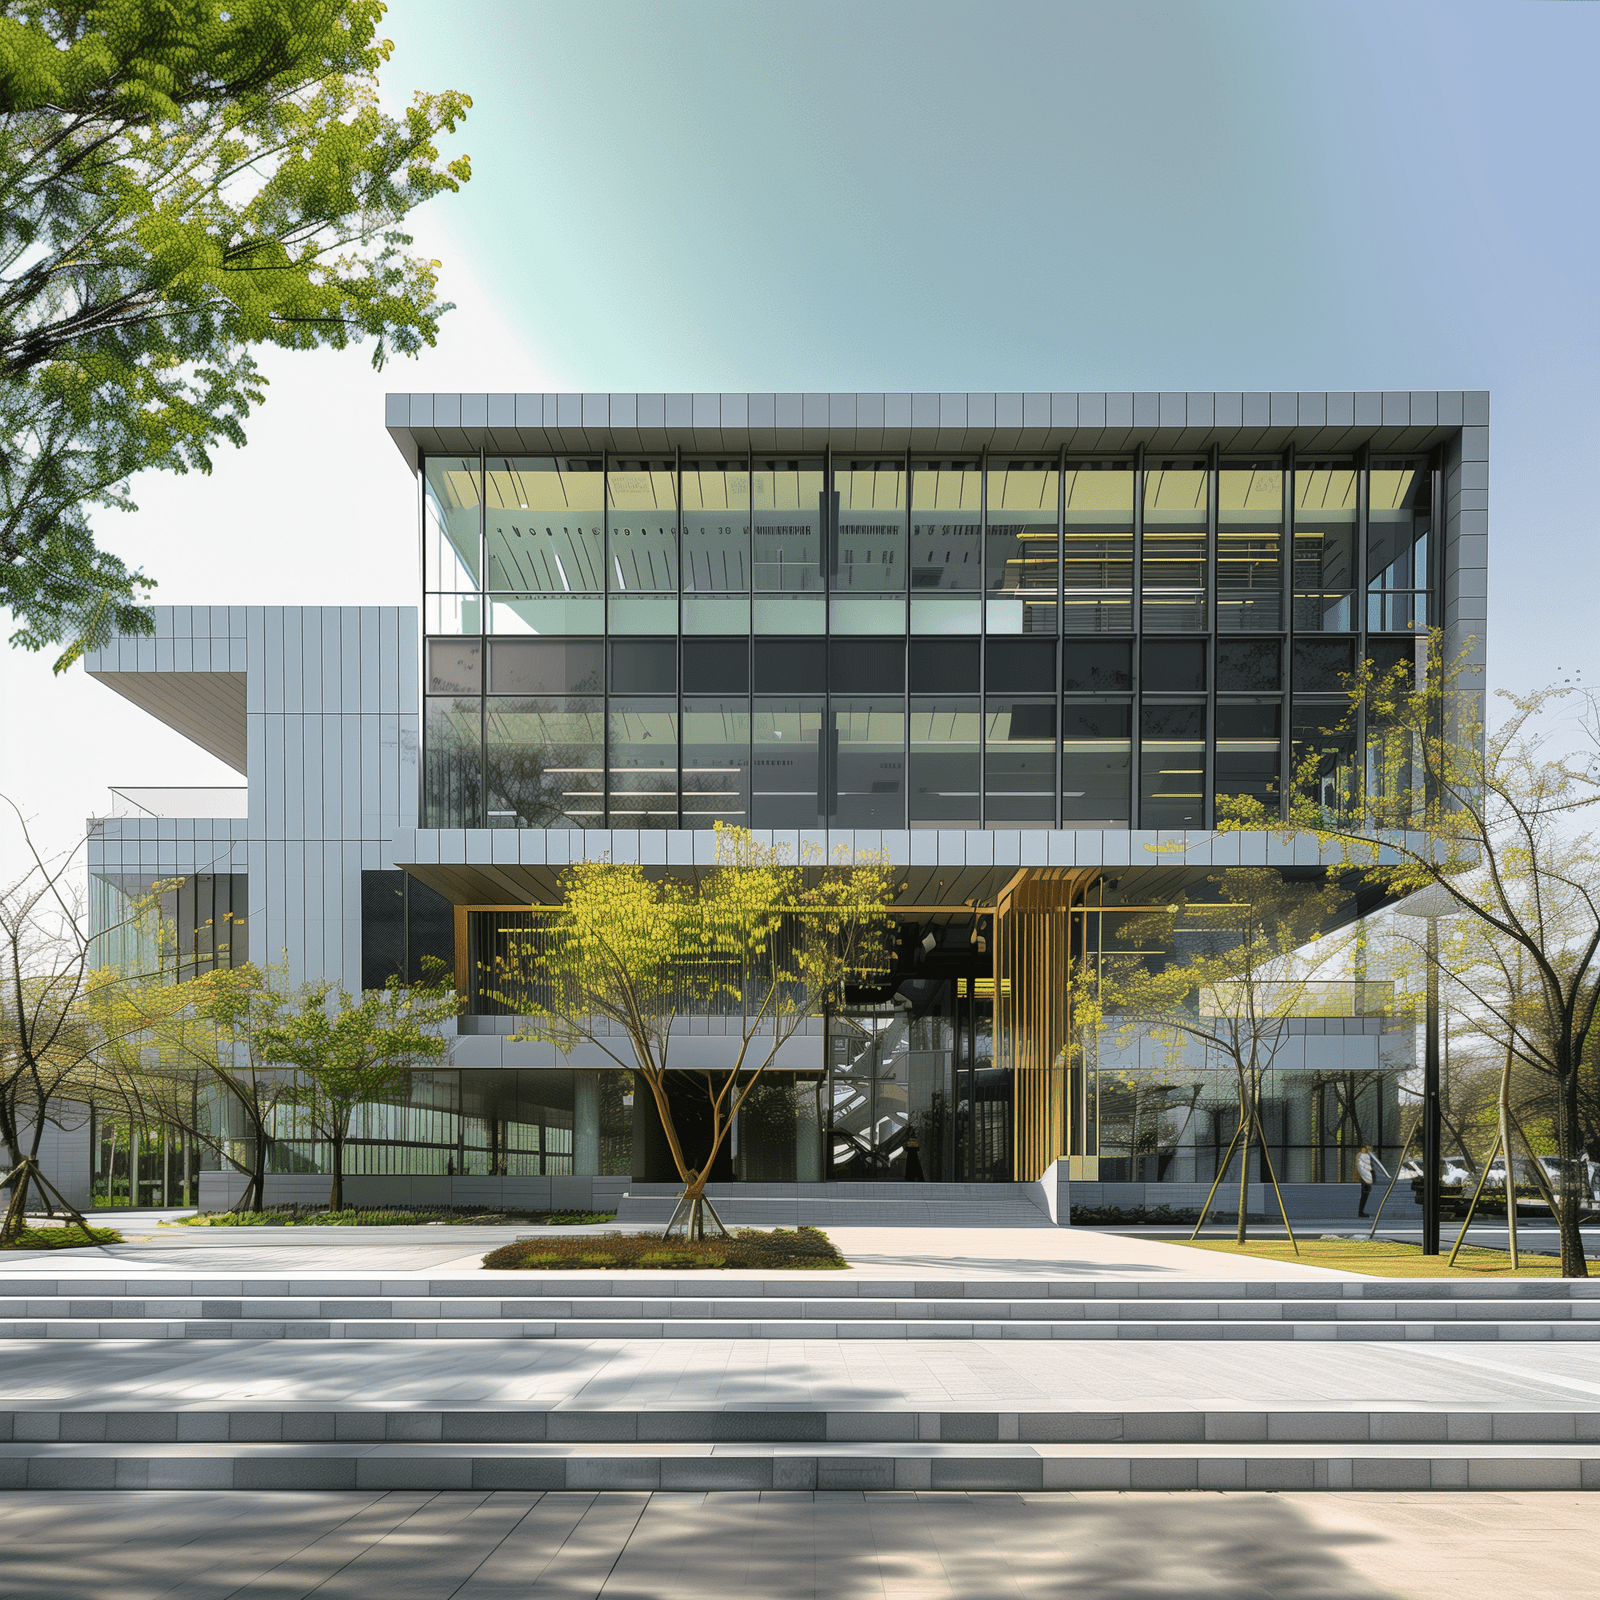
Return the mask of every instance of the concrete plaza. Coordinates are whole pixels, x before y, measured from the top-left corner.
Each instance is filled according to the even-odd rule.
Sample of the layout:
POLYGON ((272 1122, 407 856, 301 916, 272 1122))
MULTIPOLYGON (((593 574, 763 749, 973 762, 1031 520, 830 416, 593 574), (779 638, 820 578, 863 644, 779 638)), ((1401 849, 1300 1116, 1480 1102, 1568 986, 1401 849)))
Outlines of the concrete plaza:
POLYGON ((1240 1596, 1420 1600, 1533 1584, 1549 1596, 1588 1594, 1600 1499, 1569 1491, 1600 1486, 1600 1300, 1585 1284, 1375 1280, 1295 1264, 1222 1257, 1127 1233, 1050 1228, 838 1228, 847 1273, 486 1273, 481 1254, 531 1228, 162 1230, 150 1219, 121 1246, 8 1256, 0 1266, 0 1594, 25 1600, 153 1596, 641 1596, 1240 1596))
POLYGON ((389 1600, 726 1600, 1047 1600, 1458 1600, 1479 1595, 1536 1593, 1543 1600, 1585 1600, 1594 1592, 1593 1551, 1600 1534, 1600 1497, 1569 1494, 1269 1494, 473 1493, 118 1494, 38 1492, 0 1496, 0 1591, 11 1600, 216 1600, 384 1597, 389 1600))

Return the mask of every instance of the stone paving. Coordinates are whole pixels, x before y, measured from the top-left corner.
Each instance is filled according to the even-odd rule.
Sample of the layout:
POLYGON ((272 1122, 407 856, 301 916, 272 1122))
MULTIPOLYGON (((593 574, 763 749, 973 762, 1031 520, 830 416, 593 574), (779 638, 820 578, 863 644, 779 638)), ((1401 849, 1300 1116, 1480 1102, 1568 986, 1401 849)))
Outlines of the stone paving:
POLYGON ((718 1600, 739 1595, 775 1600, 1036 1600, 1069 1594, 1075 1600, 1470 1600, 1489 1595, 1537 1595, 1540 1600, 1589 1600, 1600 1528, 1600 1496, 1571 1494, 1273 1495, 841 1493, 67 1493, 0 1494, 0 1592, 10 1600, 224 1600, 229 1597, 336 1600, 718 1600))
MULTIPOLYGON (((297 1275, 324 1272, 337 1275, 479 1270, 483 1253, 521 1237, 610 1231, 604 1227, 585 1229, 452 1225, 448 1227, 197 1229, 171 1227, 124 1244, 51 1252, 8 1252, 0 1261, 0 1293, 7 1277, 35 1277, 47 1262, 50 1275, 109 1276, 137 1272, 185 1274, 293 1271, 297 1275)), ((1075 1228, 850 1228, 832 1229, 830 1235, 858 1274, 897 1279, 966 1278, 975 1276, 1120 1279, 1217 1278, 1220 1266, 1212 1254, 1157 1240, 1075 1228)), ((1227 1261, 1229 1278, 1271 1280, 1347 1276, 1316 1267, 1239 1257, 1227 1261)))
POLYGON ((1600 1407, 1600 1346, 1590 1344, 1495 1347, 1448 1344, 1279 1344, 1240 1346, 1202 1342, 1041 1344, 974 1340, 900 1342, 755 1340, 427 1341, 308 1343, 281 1341, 13 1341, 0 1346, 0 1408, 187 1409, 532 1407, 540 1410, 790 1408, 1022 1411, 1153 1407, 1189 1410, 1247 1407, 1600 1407))

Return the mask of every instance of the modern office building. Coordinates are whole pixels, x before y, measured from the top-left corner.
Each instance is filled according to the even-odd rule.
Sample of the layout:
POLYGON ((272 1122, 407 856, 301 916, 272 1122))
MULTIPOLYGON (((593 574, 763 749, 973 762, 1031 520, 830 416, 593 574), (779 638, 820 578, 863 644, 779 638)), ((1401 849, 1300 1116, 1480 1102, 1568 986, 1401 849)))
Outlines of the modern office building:
MULTIPOLYGON (((1357 662, 1414 660, 1424 628, 1443 626, 1449 651, 1485 651, 1488 396, 1480 392, 1226 394, 391 395, 386 426, 417 486, 417 525, 365 534, 419 569, 419 608, 159 608, 154 636, 118 638, 86 662, 90 673, 238 769, 248 791, 240 816, 107 818, 91 825, 90 868, 102 917, 156 879, 185 878, 175 911, 203 952, 223 909, 245 914, 222 959, 286 959, 292 974, 371 986, 435 953, 453 962, 468 1002, 448 1066, 417 1079, 409 1105, 370 1108, 351 1169, 482 1193, 485 1181, 666 1178, 655 1113, 608 1061, 520 1040, 481 976, 499 941, 555 895, 566 863, 606 857, 684 873, 711 861, 718 820, 788 843, 884 851, 899 873, 903 961, 888 989, 791 1042, 765 1093, 746 1112, 724 1176, 756 1180, 899 1177, 911 1132, 929 1179, 1030 1179, 1063 1158, 1077 1181, 1206 1181, 1234 1130, 1232 1088, 1147 1060, 1068 1068, 1060 978, 1068 952, 1106 948, 1136 909, 1201 896, 1226 867, 1265 863, 1311 878, 1325 870, 1315 839, 1213 832, 1218 795, 1280 799, 1287 773, 1314 750, 1321 798, 1332 807, 1361 779, 1363 729, 1335 731, 1357 662)), ((1280 1173, 1305 1184, 1348 1176, 1350 1143, 1399 1144, 1396 1077, 1410 1061, 1410 1029, 1378 984, 1331 986, 1270 1075, 1266 1117, 1280 1173)), ((686 1019, 684 1069, 728 1059, 716 1018, 686 1019)), ((320 1152, 289 1138, 284 1162, 314 1174, 320 1152)))

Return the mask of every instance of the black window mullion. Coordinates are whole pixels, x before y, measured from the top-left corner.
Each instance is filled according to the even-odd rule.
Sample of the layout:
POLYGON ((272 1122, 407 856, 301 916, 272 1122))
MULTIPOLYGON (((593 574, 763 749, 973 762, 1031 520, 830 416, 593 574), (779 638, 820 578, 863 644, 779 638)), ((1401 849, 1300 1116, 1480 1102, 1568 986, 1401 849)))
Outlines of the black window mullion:
POLYGON ((1129 806, 1130 828, 1137 830, 1141 823, 1141 789, 1143 688, 1142 683, 1142 615, 1145 449, 1142 442, 1135 446, 1134 471, 1132 606, 1133 633, 1132 678, 1133 686, 1129 806))

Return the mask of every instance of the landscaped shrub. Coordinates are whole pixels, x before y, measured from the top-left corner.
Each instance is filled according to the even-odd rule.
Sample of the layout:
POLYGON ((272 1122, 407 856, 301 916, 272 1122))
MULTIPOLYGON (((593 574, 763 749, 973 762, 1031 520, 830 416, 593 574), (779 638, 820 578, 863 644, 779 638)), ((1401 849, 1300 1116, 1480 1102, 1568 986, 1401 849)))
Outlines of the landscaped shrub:
POLYGON ((614 1235, 568 1239, 523 1239, 490 1252, 482 1259, 485 1268, 511 1270, 792 1270, 842 1269, 848 1265, 822 1231, 804 1226, 794 1230, 736 1230, 730 1239, 665 1240, 658 1235, 614 1235))
POLYGON ((43 1250, 81 1247, 91 1244, 124 1243, 122 1234, 111 1228, 91 1228, 86 1231, 74 1223, 62 1226, 45 1228, 24 1227, 18 1236, 3 1248, 22 1250, 43 1250))
POLYGON ((568 1212, 512 1211, 454 1208, 382 1209, 346 1209, 336 1213, 317 1207, 290 1205, 269 1208, 260 1212, 211 1213, 178 1219, 179 1225, 194 1227, 331 1226, 396 1226, 438 1223, 453 1225, 527 1224, 536 1225, 588 1225, 614 1221, 616 1212, 568 1212))
MULTIPOLYGON (((1193 1227, 1200 1218, 1200 1208, 1173 1208, 1166 1205, 1129 1207, 1109 1206, 1081 1206, 1073 1204, 1070 1213, 1070 1222, 1075 1225, 1148 1225, 1193 1227)), ((1208 1215, 1208 1222, 1232 1223, 1237 1221, 1237 1211, 1213 1208, 1208 1215)), ((1254 1223, 1279 1220, 1276 1213, 1247 1213, 1247 1220, 1254 1223)))

